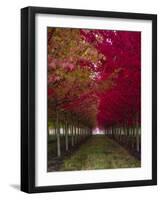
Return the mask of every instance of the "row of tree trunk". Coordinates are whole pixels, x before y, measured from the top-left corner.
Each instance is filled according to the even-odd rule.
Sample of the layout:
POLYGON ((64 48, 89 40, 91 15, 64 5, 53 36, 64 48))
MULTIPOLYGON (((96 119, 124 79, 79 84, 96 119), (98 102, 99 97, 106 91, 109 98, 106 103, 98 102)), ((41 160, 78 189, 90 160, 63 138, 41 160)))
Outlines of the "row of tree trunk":
POLYGON ((131 152, 138 158, 140 159, 141 157, 141 128, 139 126, 135 126, 131 127, 123 126, 125 127, 111 127, 107 129, 105 129, 105 134, 109 137, 113 139, 126 148, 131 152))
MULTIPOLYGON (((67 152, 72 148, 75 146, 77 146, 82 142, 92 135, 92 130, 88 127, 81 123, 80 120, 74 119, 73 121, 71 117, 66 115, 62 118, 62 115, 61 118, 59 114, 58 111, 55 119, 53 123, 54 124, 54 128, 52 128, 52 135, 54 135, 56 139, 57 147, 57 156, 60 157, 63 155, 64 151, 67 152), (65 143, 61 141, 62 139, 65 140, 65 143), (68 144, 70 143, 71 145, 68 144), (65 148, 64 146, 65 144, 65 148)), ((49 138, 50 136, 51 129, 50 132, 48 129, 49 138)))

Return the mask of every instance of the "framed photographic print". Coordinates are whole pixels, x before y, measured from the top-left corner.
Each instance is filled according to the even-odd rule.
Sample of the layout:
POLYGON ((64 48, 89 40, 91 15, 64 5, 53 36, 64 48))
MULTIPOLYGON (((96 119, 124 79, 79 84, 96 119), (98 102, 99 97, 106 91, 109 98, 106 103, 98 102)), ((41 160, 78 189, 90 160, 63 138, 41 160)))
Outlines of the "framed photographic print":
POLYGON ((65 9, 55 8, 29 7, 21 9, 21 190, 29 193, 106 188, 157 185, 157 16, 153 14, 143 14, 101 11, 65 9))

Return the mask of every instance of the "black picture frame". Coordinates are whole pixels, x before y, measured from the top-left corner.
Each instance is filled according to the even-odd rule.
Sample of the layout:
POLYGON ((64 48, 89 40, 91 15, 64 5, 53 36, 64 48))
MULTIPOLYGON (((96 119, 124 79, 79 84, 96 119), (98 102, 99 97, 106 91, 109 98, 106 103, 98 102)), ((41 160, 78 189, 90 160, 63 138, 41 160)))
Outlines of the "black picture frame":
POLYGON ((58 8, 32 7, 27 7, 22 9, 21 10, 21 190, 28 193, 47 192, 65 191, 72 190, 96 189, 103 188, 110 188, 125 187, 138 186, 157 185, 157 15, 151 14, 128 13, 103 11, 89 10, 62 9, 58 8), (35 15, 39 13, 40 14, 56 14, 78 16, 102 17, 128 19, 148 20, 152 20, 152 179, 148 180, 129 181, 113 182, 94 183, 84 184, 66 185, 52 186, 46 186, 36 187, 35 184, 35 117, 35 52, 35 41, 36 37, 35 32, 35 15))

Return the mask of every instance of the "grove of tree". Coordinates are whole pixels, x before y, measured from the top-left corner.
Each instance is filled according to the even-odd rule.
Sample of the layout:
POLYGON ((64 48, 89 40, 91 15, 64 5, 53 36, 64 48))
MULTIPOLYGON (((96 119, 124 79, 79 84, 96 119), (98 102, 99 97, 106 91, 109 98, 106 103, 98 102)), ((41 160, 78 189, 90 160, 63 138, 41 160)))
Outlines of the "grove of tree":
POLYGON ((133 149, 140 155, 141 145, 141 133, 140 129, 141 117, 141 33, 139 32, 104 30, 76 29, 68 28, 48 28, 48 133, 51 129, 55 130, 54 134, 57 139, 57 156, 60 157, 64 147, 66 152, 73 146, 88 138, 96 127, 104 131, 104 133, 128 148, 133 149), (64 144, 61 146, 61 137, 64 137, 64 144))

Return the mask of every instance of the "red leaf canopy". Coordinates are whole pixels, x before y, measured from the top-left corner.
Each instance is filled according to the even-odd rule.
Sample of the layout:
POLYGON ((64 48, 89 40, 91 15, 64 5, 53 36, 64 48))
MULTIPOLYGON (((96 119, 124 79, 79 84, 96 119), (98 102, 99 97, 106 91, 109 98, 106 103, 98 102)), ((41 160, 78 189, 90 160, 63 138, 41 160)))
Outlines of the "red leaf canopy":
POLYGON ((71 112, 90 123, 88 124, 93 127, 98 126, 104 128, 109 126, 126 124, 130 126, 137 123, 140 123, 141 97, 141 32, 96 30, 76 29, 49 28, 48 31, 48 107, 49 113, 57 109, 67 112, 71 112))

